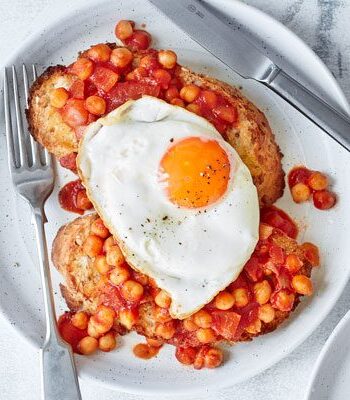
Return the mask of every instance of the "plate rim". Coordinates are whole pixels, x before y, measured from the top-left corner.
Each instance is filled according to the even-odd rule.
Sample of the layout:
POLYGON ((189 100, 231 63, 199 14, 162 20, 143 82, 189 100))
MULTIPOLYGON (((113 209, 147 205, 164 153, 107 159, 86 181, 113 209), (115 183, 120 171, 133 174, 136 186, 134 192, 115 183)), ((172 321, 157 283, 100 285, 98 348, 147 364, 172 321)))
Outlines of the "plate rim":
MULTIPOLYGON (((177 396, 185 394, 197 394, 210 393, 233 385, 239 382, 245 381, 261 373, 283 359, 290 354, 314 332, 325 319, 335 305, 344 290, 350 276, 350 269, 346 278, 339 287, 339 294, 331 299, 328 307, 324 309, 322 316, 314 326, 310 329, 282 355, 279 354, 271 358, 267 364, 256 370, 251 374, 247 373, 240 379, 234 383, 230 382, 228 379, 213 387, 206 388, 182 389, 176 386, 175 390, 169 390, 150 388, 139 390, 135 387, 125 386, 119 383, 116 385, 109 382, 99 380, 98 378, 80 371, 79 376, 82 380, 89 380, 115 391, 120 390, 132 394, 153 395, 151 394, 164 395, 171 394, 177 396)), ((98 3, 106 3, 106 0, 100 0, 96 1, 86 1, 85 5, 79 4, 76 9, 72 10, 68 7, 63 13, 57 2, 54 7, 48 7, 34 20, 39 23, 40 28, 31 33, 1 64, 2 69, 11 64, 11 60, 16 58, 33 42, 40 39, 45 30, 54 29, 57 24, 70 17, 73 11, 86 11, 98 3), (46 22, 44 18, 49 11, 50 15, 55 9, 60 10, 59 18, 56 17, 46 22)), ((336 103, 344 110, 350 113, 350 107, 345 95, 338 83, 328 68, 316 53, 296 34, 277 20, 268 14, 253 6, 245 4, 237 0, 221 0, 224 2, 229 2, 233 3, 238 7, 245 8, 248 13, 253 13, 268 22, 278 27, 278 31, 282 30, 295 42, 303 48, 303 52, 309 53, 317 64, 332 82, 332 95, 336 103)), ((37 348, 37 344, 21 330, 14 327, 0 304, 0 311, 4 321, 13 328, 15 332, 34 348, 37 348)))
POLYGON ((332 345, 336 342, 339 335, 347 326, 350 330, 350 309, 339 321, 322 347, 321 351, 318 356, 313 366, 312 372, 310 377, 308 383, 306 394, 304 400, 311 400, 312 398, 313 387, 317 378, 318 377, 325 358, 331 349, 332 345))

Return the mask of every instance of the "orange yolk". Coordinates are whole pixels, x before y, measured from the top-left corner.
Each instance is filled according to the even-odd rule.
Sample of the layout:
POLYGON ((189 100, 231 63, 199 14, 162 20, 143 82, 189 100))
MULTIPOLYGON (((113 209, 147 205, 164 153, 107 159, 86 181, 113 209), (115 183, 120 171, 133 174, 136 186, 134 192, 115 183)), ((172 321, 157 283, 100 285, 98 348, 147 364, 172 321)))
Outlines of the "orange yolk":
POLYGON ((169 149, 163 157, 160 163, 160 172, 165 175, 166 190, 169 200, 173 203, 179 206, 189 208, 198 208, 210 205, 219 200, 224 194, 228 185, 230 174, 230 163, 226 152, 219 144, 216 140, 209 140, 198 137, 189 137, 178 142, 171 147, 169 149))

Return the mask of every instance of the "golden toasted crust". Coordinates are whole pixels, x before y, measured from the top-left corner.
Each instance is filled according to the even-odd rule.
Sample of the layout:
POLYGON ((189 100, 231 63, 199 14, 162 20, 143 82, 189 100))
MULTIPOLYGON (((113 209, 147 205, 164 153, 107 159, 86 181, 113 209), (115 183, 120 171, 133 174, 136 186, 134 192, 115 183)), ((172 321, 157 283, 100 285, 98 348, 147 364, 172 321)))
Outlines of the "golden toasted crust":
MULTIPOLYGON (((247 99, 241 93, 238 89, 213 78, 195 73, 184 67, 179 67, 176 73, 184 84, 194 83, 203 88, 214 90, 222 95, 230 102, 236 106, 238 111, 238 125, 228 130, 226 139, 236 150, 250 170, 257 189, 261 205, 271 205, 283 194, 284 184, 284 174, 281 164, 282 155, 277 145, 273 134, 263 113, 259 110, 247 99)), ((66 73, 63 66, 49 67, 37 80, 33 85, 30 92, 27 116, 30 131, 34 137, 58 158, 65 156, 78 150, 78 143, 74 131, 64 123, 59 112, 51 106, 49 101, 51 89, 62 86, 68 88, 74 80, 74 76, 66 73)), ((136 65, 141 56, 136 52, 134 61, 136 65)), ((116 44, 108 43, 111 48, 115 48, 116 44)))
MULTIPOLYGON (((61 228, 57 233, 52 250, 52 259, 55 266, 65 278, 65 285, 61 286, 62 294, 66 301, 68 306, 72 311, 83 310, 94 313, 98 303, 97 298, 99 294, 99 284, 100 280, 99 275, 93 268, 93 259, 85 255, 82 248, 83 242, 90 233, 92 222, 98 217, 96 213, 90 215, 78 218, 61 228)), ((156 322, 153 305, 149 302, 145 302, 139 309, 139 319, 137 324, 132 328, 139 333, 148 337, 156 338, 155 330, 156 326, 156 322)), ((282 247, 287 254, 292 252, 298 255, 304 261, 304 265, 300 273, 311 276, 311 266, 304 258, 303 252, 295 241, 275 229, 272 238, 273 242, 282 247)), ((239 340, 244 341, 251 340, 253 337, 273 331, 285 320, 289 317, 292 311, 286 312, 275 310, 275 319, 269 323, 262 322, 261 332, 257 334, 252 334, 245 332, 239 340)), ((297 294, 293 309, 294 310, 299 302, 299 297, 297 294)))
POLYGON ((50 67, 35 81, 30 90, 29 103, 29 107, 26 113, 30 132, 34 138, 58 158, 65 156, 77 150, 78 144, 75 133, 70 127, 63 122, 61 115, 55 108, 50 105, 50 95, 52 90, 59 87, 69 88, 76 78, 72 75, 66 73, 66 67, 57 65, 59 66, 50 67))
POLYGON ((84 254, 82 246, 90 232, 93 221, 99 217, 95 213, 75 219, 72 223, 62 226, 59 230, 53 243, 52 250, 52 262, 65 279, 65 285, 61 285, 61 292, 71 310, 83 309, 90 312, 94 312, 97 306, 97 301, 100 276, 97 271, 93 268, 93 259, 84 254))

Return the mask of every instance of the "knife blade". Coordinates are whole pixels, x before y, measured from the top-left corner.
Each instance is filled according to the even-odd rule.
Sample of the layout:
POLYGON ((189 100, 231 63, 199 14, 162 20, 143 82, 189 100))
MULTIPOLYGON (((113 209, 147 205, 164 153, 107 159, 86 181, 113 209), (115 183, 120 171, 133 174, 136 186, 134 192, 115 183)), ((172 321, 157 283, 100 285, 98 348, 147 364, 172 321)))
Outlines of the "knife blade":
POLYGON ((212 11, 207 4, 198 0, 149 0, 153 5, 195 41, 226 65, 244 78, 253 79, 263 84, 271 89, 313 122, 346 149, 350 152, 350 117, 338 111, 298 82, 275 64, 254 45, 249 40, 239 24, 233 21, 229 24, 212 11))

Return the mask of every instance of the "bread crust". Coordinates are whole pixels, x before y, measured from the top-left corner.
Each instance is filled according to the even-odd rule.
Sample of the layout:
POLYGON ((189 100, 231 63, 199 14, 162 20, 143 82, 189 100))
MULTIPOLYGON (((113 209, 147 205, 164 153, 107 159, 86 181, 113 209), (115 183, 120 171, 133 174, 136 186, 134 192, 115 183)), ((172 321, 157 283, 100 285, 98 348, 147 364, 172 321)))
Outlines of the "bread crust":
MULTIPOLYGON (((238 89, 218 80, 205 75, 198 74, 184 67, 178 67, 176 71, 177 75, 184 84, 194 83, 202 88, 214 90, 222 95, 231 103, 235 105, 238 111, 238 121, 236 125, 229 129, 225 138, 236 150, 250 171, 257 189, 261 206, 273 204, 283 193, 284 187, 284 174, 281 163, 282 155, 265 115, 245 97, 238 89)), ((64 123, 58 110, 50 105, 50 94, 52 89, 63 86, 68 89, 76 78, 66 72, 66 67, 58 65, 54 67, 49 67, 36 81, 31 87, 27 115, 29 129, 35 139, 39 142, 58 158, 65 156, 78 151, 78 143, 74 130, 64 123)), ((137 65, 142 55, 134 52, 134 64, 137 65)), ((106 43, 112 48, 116 47, 115 43, 106 43)))
MULTIPOLYGON (((60 228, 54 241, 52 249, 52 259, 53 263, 65 279, 65 284, 61 286, 61 292, 66 301, 67 305, 71 311, 83 310, 90 313, 94 313, 98 304, 98 296, 100 295, 101 281, 99 275, 93 268, 93 259, 85 255, 82 248, 82 244, 91 232, 91 224, 99 216, 94 213, 76 219, 60 228)), ((139 333, 150 338, 157 338, 155 333, 156 323, 153 313, 153 307, 150 302, 146 302, 140 307, 138 323, 132 328, 139 333)), ((269 323, 262 322, 261 330, 258 334, 253 334, 246 332, 241 336, 240 341, 248 341, 253 339, 253 337, 268 333, 273 331, 278 327, 288 318, 298 305, 301 297, 297 294, 292 311, 286 312, 275 309, 275 317, 273 321, 269 323)), ((279 232, 274 232, 272 240, 275 244, 281 246, 287 253, 292 252, 298 255, 305 262, 300 272, 310 277, 312 267, 304 258, 302 250, 296 241, 279 232)))

